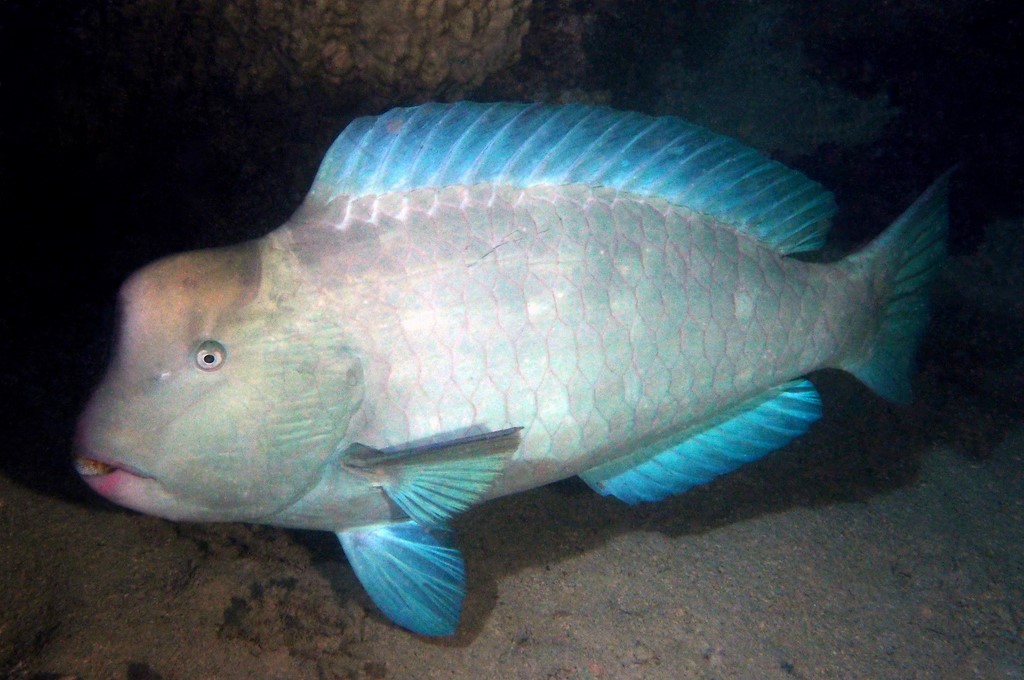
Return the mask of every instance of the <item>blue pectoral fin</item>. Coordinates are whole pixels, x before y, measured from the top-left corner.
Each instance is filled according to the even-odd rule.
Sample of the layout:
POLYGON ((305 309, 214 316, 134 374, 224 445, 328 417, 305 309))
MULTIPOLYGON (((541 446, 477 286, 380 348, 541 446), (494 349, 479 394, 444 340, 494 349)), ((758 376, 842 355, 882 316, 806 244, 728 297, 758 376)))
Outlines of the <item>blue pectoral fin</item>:
POLYGON ((481 497, 504 466, 507 459, 520 445, 520 427, 439 441, 398 451, 384 452, 356 444, 346 451, 341 460, 348 469, 363 475, 382 488, 390 499, 413 520, 428 526, 442 526, 454 515, 466 509, 481 497))
POLYGON ((587 471, 580 475, 590 486, 603 495, 611 495, 629 504, 659 500, 685 491, 755 460, 784 445, 805 432, 821 414, 820 397, 811 383, 805 380, 796 380, 781 386, 733 411, 725 418, 700 431, 684 433, 681 440, 677 437, 660 440, 627 457, 587 471))
POLYGON ((465 574, 464 563, 459 551, 447 543, 447 531, 427 529, 411 521, 400 523, 359 528, 337 533, 344 551, 358 578, 375 603, 387 617, 399 625, 416 633, 433 636, 452 635, 456 630, 465 593, 465 574))

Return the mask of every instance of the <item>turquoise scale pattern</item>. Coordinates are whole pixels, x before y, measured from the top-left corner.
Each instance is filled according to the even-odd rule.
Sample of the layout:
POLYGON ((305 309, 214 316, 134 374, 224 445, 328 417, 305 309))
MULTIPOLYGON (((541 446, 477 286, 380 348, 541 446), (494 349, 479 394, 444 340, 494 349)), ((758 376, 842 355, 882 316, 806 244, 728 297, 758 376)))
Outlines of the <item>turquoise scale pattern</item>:
MULTIPOLYGON (((388 377, 373 389, 374 401, 357 417, 357 427, 385 447, 482 422, 498 427, 523 424, 525 451, 545 461, 496 480, 495 496, 578 473, 581 461, 557 452, 595 451, 594 466, 629 451, 634 443, 671 427, 689 428, 696 420, 779 384, 820 363, 821 356, 804 356, 806 339, 822 314, 818 300, 807 300, 806 266, 664 202, 633 199, 583 187, 535 187, 527 193, 479 186, 412 192, 398 200, 369 196, 351 202, 349 230, 331 232, 346 239, 346 323, 365 343, 370 368, 388 377), (372 231, 359 226, 372 215, 375 222, 372 231)), ((828 353, 831 345, 820 343, 815 349, 828 353)))

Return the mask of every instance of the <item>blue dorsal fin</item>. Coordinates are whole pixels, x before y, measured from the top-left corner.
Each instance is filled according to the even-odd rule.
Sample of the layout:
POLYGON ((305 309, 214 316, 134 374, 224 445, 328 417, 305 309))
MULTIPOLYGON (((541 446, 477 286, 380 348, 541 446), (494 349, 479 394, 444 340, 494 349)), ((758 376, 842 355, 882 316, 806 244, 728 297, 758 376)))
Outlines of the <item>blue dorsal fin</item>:
POLYGON ((446 440, 441 440, 400 450, 384 452, 358 444, 349 447, 342 455, 342 464, 350 470, 366 476, 412 519, 424 525, 443 526, 454 515, 465 510, 481 497, 504 466, 507 460, 519 447, 521 426, 500 431, 479 433, 446 440))
POLYGON ((696 434, 689 434, 683 441, 664 440, 655 443, 625 458, 587 471, 580 475, 590 486, 603 495, 612 495, 629 504, 647 501, 656 501, 685 491, 755 460, 784 445, 805 432, 821 414, 820 396, 808 380, 796 380, 775 389, 753 401, 740 406, 725 419, 696 434))
POLYGON ((453 634, 456 630, 465 593, 465 567, 459 551, 450 545, 447 532, 429 530, 412 521, 401 523, 363 527, 337 533, 344 551, 358 578, 374 602, 387 617, 399 625, 419 634, 437 636, 453 634))
POLYGON ((342 132, 326 154, 306 200, 309 205, 326 204, 341 198, 456 185, 499 184, 523 188, 540 184, 557 185, 582 184, 661 198, 671 203, 707 215, 756 238, 784 254, 812 250, 821 247, 835 206, 832 196, 818 184, 734 140, 672 117, 655 117, 593 106, 461 102, 394 109, 379 116, 356 119, 342 132))

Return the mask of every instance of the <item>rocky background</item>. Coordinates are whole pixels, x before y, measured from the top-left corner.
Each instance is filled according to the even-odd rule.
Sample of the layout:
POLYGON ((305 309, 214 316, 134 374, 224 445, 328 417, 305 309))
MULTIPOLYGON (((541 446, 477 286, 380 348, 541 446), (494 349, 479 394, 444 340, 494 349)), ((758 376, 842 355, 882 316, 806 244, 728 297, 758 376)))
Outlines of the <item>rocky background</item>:
POLYGON ((1024 566, 1022 558, 1024 263, 1024 88, 1024 12, 1017 4, 974 0, 857 2, 706 0, 223 0, 87 0, 77 3, 9 0, 0 7, 0 212, 3 225, 3 444, 0 450, 0 678, 680 678, 1024 678, 1024 566), (429 100, 586 101, 688 118, 761 148, 834 189, 840 207, 831 248, 843 252, 882 230, 935 176, 954 164, 952 258, 938 290, 935 320, 922 352, 918 402, 909 409, 892 409, 842 375, 814 376, 825 394, 827 417, 809 438, 730 478, 670 502, 634 511, 595 497, 571 482, 488 504, 460 521, 472 582, 465 623, 454 641, 425 641, 391 627, 375 613, 330 536, 233 525, 177 525, 113 509, 90 496, 68 468, 74 419, 107 358, 115 290, 127 273, 160 255, 260 236, 285 221, 307 190, 323 150, 352 117, 429 100))

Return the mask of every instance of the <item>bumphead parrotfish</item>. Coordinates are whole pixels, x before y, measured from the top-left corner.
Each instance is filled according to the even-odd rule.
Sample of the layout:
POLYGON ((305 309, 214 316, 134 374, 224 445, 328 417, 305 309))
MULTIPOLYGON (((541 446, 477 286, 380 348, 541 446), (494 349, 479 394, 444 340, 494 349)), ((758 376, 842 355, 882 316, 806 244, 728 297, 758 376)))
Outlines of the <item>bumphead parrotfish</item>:
POLYGON ((927 322, 927 288, 945 254, 948 172, 871 244, 840 262, 815 263, 793 256, 822 246, 835 202, 820 185, 739 143, 672 117, 656 118, 598 107, 460 103, 398 109, 352 122, 330 148, 303 204, 286 224, 254 242, 162 258, 131 276, 120 291, 120 325, 115 356, 78 423, 75 466, 94 491, 128 508, 175 520, 241 521, 336 532, 357 576, 379 608, 398 625, 426 635, 451 635, 457 626, 465 589, 464 564, 447 528, 450 518, 476 503, 579 474, 595 491, 632 503, 662 500, 759 458, 803 433, 820 414, 820 397, 804 375, 822 367, 844 368, 887 399, 907 402, 914 352, 927 322))

